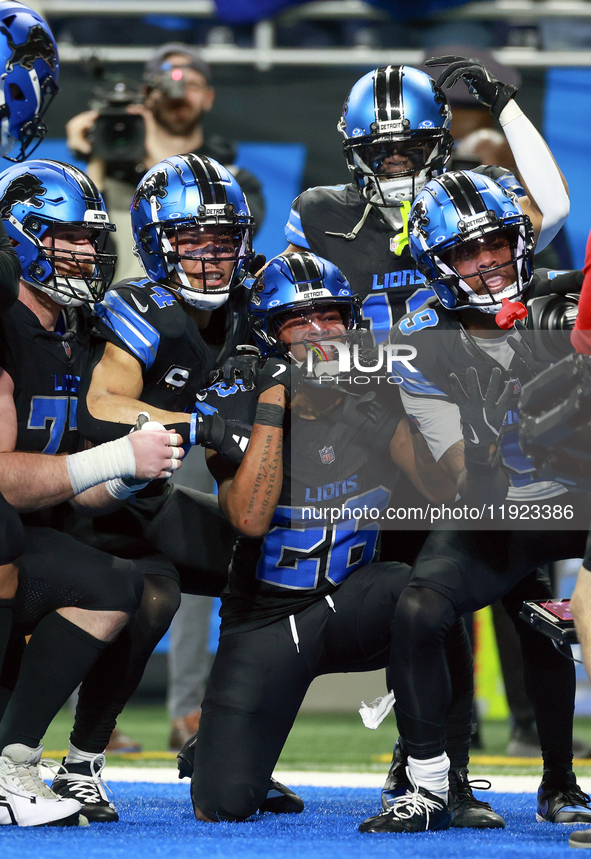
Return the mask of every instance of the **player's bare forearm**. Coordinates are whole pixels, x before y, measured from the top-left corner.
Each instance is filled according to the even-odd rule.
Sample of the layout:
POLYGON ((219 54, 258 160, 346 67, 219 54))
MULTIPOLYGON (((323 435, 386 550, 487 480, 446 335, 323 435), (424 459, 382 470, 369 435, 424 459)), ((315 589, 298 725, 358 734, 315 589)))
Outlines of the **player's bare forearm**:
POLYGON ((416 479, 405 467, 405 471, 415 485, 429 501, 437 503, 450 503, 454 500, 456 493, 456 483, 435 460, 422 434, 416 433, 411 436, 414 456, 416 479))
POLYGON ((150 415, 150 419, 165 425, 184 423, 190 422, 190 413, 172 412, 157 408, 137 398, 123 396, 106 391, 94 395, 91 400, 90 393, 87 399, 87 403, 90 414, 98 420, 121 424, 127 427, 135 425, 139 412, 146 412, 150 415))
POLYGON ((488 473, 476 472, 467 468, 464 453, 464 441, 460 440, 453 445, 444 453, 439 462, 442 467, 455 482, 456 488, 462 502, 469 504, 478 505, 483 503, 500 504, 506 497, 508 489, 508 479, 503 469, 498 465, 494 467, 488 473))
MULTIPOLYGON (((240 533, 252 537, 264 536, 268 532, 280 495, 283 477, 283 428, 259 425, 255 422, 247 452, 233 479, 225 482, 220 488, 220 503, 230 522, 240 533)), ((285 407, 285 390, 283 386, 274 386, 260 395, 259 402, 285 407)))
POLYGON ((0 491, 7 501, 17 509, 23 511, 39 510, 68 500, 74 496, 71 484, 65 456, 52 456, 47 454, 12 451, 0 453, 0 491))
POLYGON ((141 397, 144 385, 142 365, 135 358, 111 343, 107 343, 100 361, 94 369, 86 400, 86 404, 91 416, 97 420, 131 426, 135 425, 139 411, 149 412, 151 419, 164 425, 190 421, 190 415, 184 413, 172 412, 157 408, 142 402, 141 397))

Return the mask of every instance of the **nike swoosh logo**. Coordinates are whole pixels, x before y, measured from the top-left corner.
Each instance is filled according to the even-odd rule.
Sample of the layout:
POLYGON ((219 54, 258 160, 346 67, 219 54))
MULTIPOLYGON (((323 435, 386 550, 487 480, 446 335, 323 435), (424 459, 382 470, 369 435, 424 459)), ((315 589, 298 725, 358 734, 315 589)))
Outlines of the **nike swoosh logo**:
POLYGON ((286 367, 285 365, 279 365, 276 370, 272 375, 273 379, 285 372, 287 368, 286 367))
POLYGON ((476 445, 480 443, 480 441, 472 425, 468 425, 470 430, 472 434, 472 438, 468 440, 470 441, 476 445))
POLYGON ((133 293, 131 293, 131 297, 138 310, 142 313, 146 313, 148 310, 148 305, 142 305, 133 293))

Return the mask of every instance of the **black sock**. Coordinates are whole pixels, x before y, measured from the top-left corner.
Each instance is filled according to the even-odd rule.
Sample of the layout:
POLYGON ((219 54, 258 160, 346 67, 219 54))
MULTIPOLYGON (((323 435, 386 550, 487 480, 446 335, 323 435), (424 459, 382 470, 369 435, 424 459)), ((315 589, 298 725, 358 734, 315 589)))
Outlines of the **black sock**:
POLYGON ((0 751, 8 744, 21 743, 34 748, 38 746, 51 721, 94 664, 108 643, 94 637, 54 611, 43 619, 36 628, 26 649, 22 660, 20 674, 10 701, 0 724, 0 751))
POLYGON ((13 606, 15 602, 15 597, 8 599, 0 599, 0 671, 1 671, 4 661, 6 651, 11 632, 13 611, 13 606))
POLYGON ((85 679, 80 689, 73 730, 69 740, 76 748, 86 752, 101 753, 106 748, 118 716, 139 684, 147 662, 156 645, 169 627, 180 600, 180 592, 175 580, 162 576, 146 575, 142 603, 126 627, 104 653, 85 679))

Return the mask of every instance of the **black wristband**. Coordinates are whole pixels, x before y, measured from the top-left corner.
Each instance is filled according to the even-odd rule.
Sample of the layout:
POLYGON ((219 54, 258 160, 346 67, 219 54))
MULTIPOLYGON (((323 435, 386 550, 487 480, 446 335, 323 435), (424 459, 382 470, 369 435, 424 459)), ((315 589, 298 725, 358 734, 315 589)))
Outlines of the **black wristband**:
POLYGON ((482 476, 490 476, 497 470, 499 463, 498 449, 490 460, 479 459, 478 457, 472 458, 470 455, 471 452, 466 444, 464 451, 464 462, 466 470, 474 474, 478 474, 482 476))
POLYGON ((277 428, 282 428, 283 424, 285 409, 281 406, 274 404, 259 403, 256 408, 254 423, 277 428))

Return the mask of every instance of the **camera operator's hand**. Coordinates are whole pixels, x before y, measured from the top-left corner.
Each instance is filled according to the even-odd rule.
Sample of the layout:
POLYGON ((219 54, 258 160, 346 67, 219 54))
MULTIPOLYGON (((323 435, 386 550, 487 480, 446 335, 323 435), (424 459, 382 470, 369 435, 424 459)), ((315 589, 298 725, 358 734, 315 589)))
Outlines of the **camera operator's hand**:
POLYGON ((493 368, 485 394, 483 396, 476 368, 469 367, 466 374, 467 392, 463 387, 457 375, 451 373, 450 380, 454 399, 460 410, 461 425, 464 438, 464 451, 467 467, 471 462, 485 467, 494 465, 496 451, 491 452, 492 444, 498 448, 499 438, 506 414, 513 397, 513 381, 503 384, 501 370, 497 367, 493 368))
POLYGON ((517 92, 517 88, 511 85, 506 85, 496 79, 478 59, 450 55, 442 57, 431 58, 425 62, 425 66, 432 67, 446 65, 447 67, 437 80, 437 85, 441 87, 445 84, 448 90, 461 78, 464 80, 470 92, 481 103, 490 109, 491 114, 497 119, 509 101, 517 92))
POLYGON ((82 156, 86 159, 92 155, 92 147, 89 137, 89 133, 96 121, 99 115, 98 110, 87 110, 71 118, 66 124, 66 132, 67 146, 74 154, 82 156))

